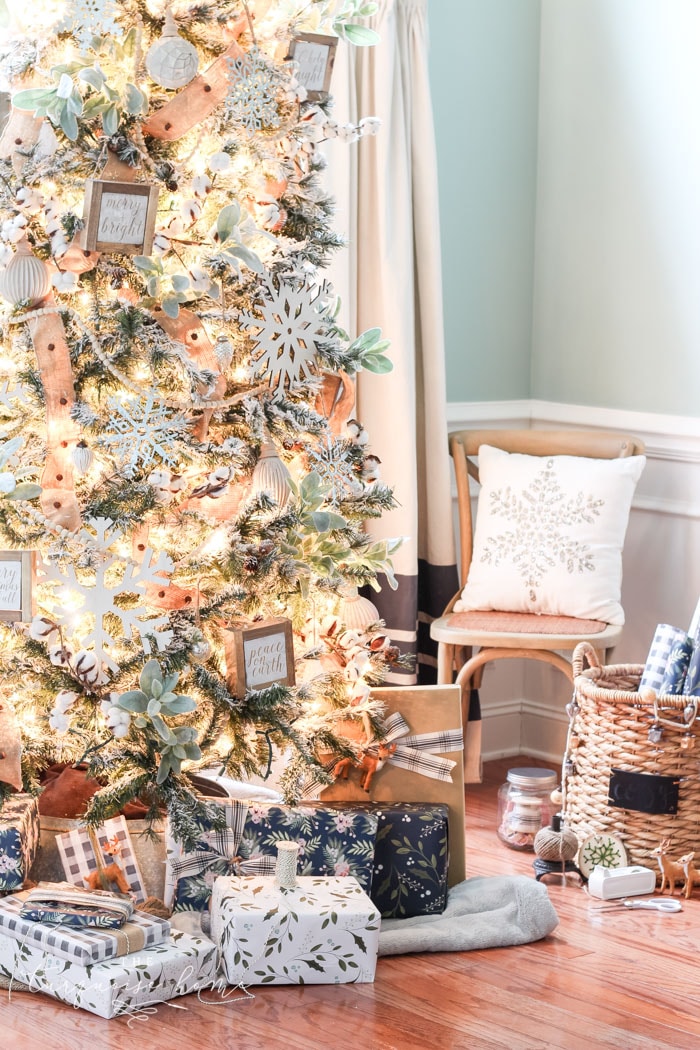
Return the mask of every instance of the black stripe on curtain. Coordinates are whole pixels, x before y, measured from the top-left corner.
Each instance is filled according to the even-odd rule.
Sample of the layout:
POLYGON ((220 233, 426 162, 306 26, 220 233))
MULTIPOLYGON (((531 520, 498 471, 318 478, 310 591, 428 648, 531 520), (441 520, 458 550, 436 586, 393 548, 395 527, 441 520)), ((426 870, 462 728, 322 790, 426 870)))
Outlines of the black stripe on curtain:
MULTIPOLYGON (((435 566, 419 558, 417 576, 397 575, 398 588, 394 591, 389 587, 385 577, 380 576, 379 580, 382 590, 378 593, 366 588, 363 592, 376 606, 387 627, 387 632, 403 654, 411 654, 416 661, 415 673, 420 684, 434 684, 436 680, 437 656, 437 644, 430 637, 430 622, 441 615, 458 588, 457 566, 435 566)), ((398 674, 409 677, 413 674, 410 670, 398 670, 398 674)))
POLYGON ((430 638, 430 626, 433 620, 442 615, 449 602, 458 590, 459 585, 456 565, 442 566, 432 565, 423 559, 418 559, 418 596, 417 611, 418 633, 418 681, 422 684, 434 684, 437 679, 437 643, 430 638))

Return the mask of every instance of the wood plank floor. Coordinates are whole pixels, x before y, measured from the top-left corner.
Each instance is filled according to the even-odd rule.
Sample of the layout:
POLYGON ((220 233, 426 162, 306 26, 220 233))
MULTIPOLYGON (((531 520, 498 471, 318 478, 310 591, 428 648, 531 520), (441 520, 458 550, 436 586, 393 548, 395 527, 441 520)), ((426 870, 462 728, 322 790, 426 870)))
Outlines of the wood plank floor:
MULTIPOLYGON (((201 1004, 195 996, 184 997, 137 1019, 107 1021, 35 994, 0 992, 0 1047, 4 1050, 116 1050, 170 1048, 206 1050, 327 1050, 345 1047, 364 1050, 589 1050, 698 1050, 700 1046, 700 889, 678 914, 600 910, 571 877, 565 885, 549 882, 550 895, 561 921, 551 936, 532 945, 480 951, 380 958, 374 985, 253 988, 252 998, 215 1006, 201 1004)), ((467 788, 467 875, 532 874, 532 856, 507 849, 496 837, 496 793, 508 767, 524 763, 513 758, 486 765, 484 784, 467 788)))

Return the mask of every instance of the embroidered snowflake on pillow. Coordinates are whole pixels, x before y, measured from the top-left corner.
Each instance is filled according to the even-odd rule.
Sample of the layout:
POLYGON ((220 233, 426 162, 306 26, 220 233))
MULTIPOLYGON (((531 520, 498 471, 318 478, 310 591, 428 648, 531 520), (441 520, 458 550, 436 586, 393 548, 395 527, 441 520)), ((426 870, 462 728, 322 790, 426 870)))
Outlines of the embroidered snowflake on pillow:
POLYGON ((481 561, 496 566, 507 560, 514 565, 527 588, 530 601, 537 602, 537 590, 547 572, 558 563, 564 566, 570 575, 595 572, 596 567, 590 545, 579 541, 570 536, 566 530, 582 523, 591 524, 599 516, 605 501, 579 491, 575 496, 567 497, 560 485, 555 473, 553 459, 548 459, 544 467, 534 478, 529 488, 516 493, 510 486, 490 492, 491 513, 513 523, 511 527, 495 536, 489 537, 484 544, 481 561))

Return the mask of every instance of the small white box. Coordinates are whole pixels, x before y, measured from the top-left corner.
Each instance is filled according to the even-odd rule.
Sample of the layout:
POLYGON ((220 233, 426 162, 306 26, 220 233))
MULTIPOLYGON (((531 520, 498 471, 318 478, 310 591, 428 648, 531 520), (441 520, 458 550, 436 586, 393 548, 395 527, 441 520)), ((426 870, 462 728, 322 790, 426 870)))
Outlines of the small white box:
POLYGON ((365 983, 374 981, 379 939, 380 917, 378 910, 353 877, 298 877, 294 889, 281 889, 272 877, 251 876, 247 877, 223 876, 213 884, 211 935, 220 947, 222 970, 231 985, 365 983))
POLYGON ((616 868, 606 868, 597 864, 590 876, 588 884, 588 892, 592 896, 606 900, 653 893, 656 885, 656 870, 639 866, 635 866, 616 868))

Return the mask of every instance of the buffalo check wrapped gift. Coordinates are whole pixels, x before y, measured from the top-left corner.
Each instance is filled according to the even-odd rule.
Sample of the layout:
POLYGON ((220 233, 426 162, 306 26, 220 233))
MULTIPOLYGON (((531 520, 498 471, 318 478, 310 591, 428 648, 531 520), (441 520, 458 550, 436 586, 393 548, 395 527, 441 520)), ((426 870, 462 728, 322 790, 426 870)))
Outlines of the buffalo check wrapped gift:
POLYGON ((176 911, 205 911, 208 907, 215 878, 225 874, 268 875, 274 874, 278 842, 294 841, 299 845, 298 875, 354 876, 366 891, 371 884, 378 815, 372 812, 356 810, 346 813, 315 806, 287 806, 271 803, 228 799, 215 801, 226 811, 227 828, 221 833, 203 828, 202 839, 194 852, 184 854, 172 838, 167 839, 166 902, 176 911))
POLYGON ((170 925, 168 921, 151 914, 135 911, 127 922, 118 929, 84 928, 78 929, 47 922, 39 922, 21 918, 20 912, 27 893, 0 898, 0 934, 14 939, 24 944, 40 947, 48 953, 84 966, 125 955, 163 942, 169 937, 170 925))
POLYGON ((222 877, 215 881, 212 902, 212 934, 220 950, 222 971, 231 985, 361 983, 374 981, 379 938, 380 920, 378 911, 353 877, 319 878, 297 877, 295 888, 280 889, 273 878, 251 877, 222 877))
POLYGON ((161 1003, 186 994, 212 987, 217 979, 217 948, 210 941, 173 930, 169 940, 134 953, 86 966, 60 958, 31 943, 23 943, 0 933, 0 975, 74 1006, 108 1019, 161 1003))
POLYGON ((57 836, 56 841, 67 882, 83 887, 88 886, 87 877, 96 872, 98 865, 93 842, 97 842, 100 852, 99 863, 105 869, 114 864, 118 866, 125 877, 134 900, 137 904, 145 901, 148 895, 132 844, 126 819, 121 815, 106 821, 93 833, 86 827, 76 828, 57 836))
POLYGON ((37 798, 27 794, 16 794, 8 797, 0 807, 0 894, 15 891, 21 887, 34 861, 39 843, 39 818, 37 798))

